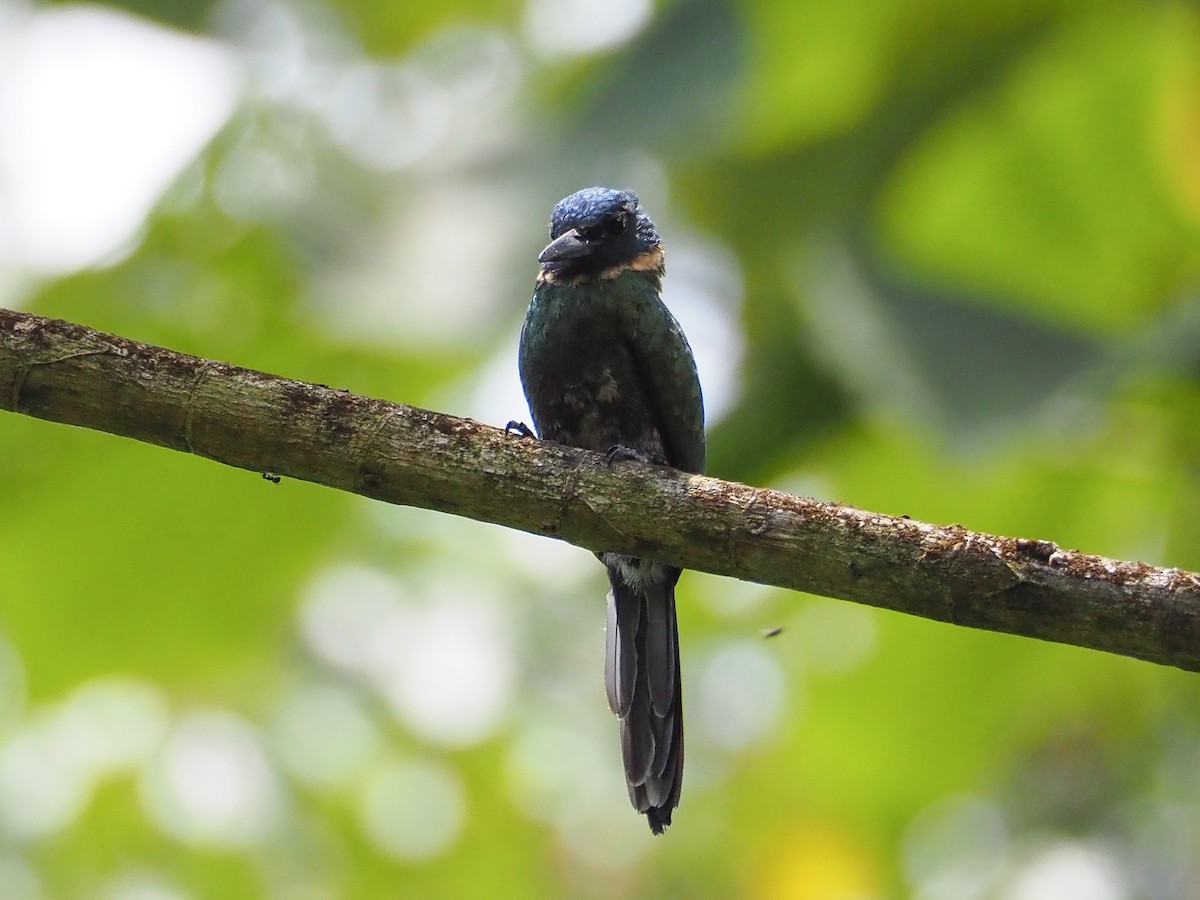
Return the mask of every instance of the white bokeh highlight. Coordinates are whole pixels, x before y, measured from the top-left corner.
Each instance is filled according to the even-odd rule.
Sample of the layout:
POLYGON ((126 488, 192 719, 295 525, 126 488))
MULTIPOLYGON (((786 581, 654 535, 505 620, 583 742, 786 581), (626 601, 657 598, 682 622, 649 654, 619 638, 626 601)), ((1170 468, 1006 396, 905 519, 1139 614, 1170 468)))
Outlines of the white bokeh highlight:
POLYGON ((131 869, 119 873, 107 880, 93 896, 98 900, 192 900, 195 895, 174 884, 164 876, 147 869, 131 869))
POLYGON ((343 565, 321 572, 308 587, 300 609, 301 630, 312 649, 328 662, 356 674, 379 695, 410 730, 432 742, 453 747, 471 746, 489 736, 498 726, 511 701, 516 681, 514 638, 503 604, 487 584, 441 575, 428 584, 403 592, 390 578, 365 566, 343 565))
MULTIPOLYGON (((523 299, 507 295, 514 259, 533 272, 535 261, 526 264, 517 253, 523 233, 513 223, 536 222, 540 215, 516 189, 456 178, 411 184, 393 206, 379 231, 360 242, 354 253, 324 273, 318 294, 335 300, 317 310, 329 332, 363 344, 384 344, 421 349, 452 348, 493 338, 495 327, 492 311, 510 305, 520 309, 523 299)), ((509 362, 515 371, 515 355, 509 362)))
POLYGON ((530 0, 525 13, 525 32, 533 49, 541 56, 551 59, 595 53, 614 48, 628 41, 644 28, 653 13, 653 0, 530 0))
POLYGON ((530 819, 553 827, 570 859, 591 872, 625 871, 654 848, 645 840, 645 822, 633 814, 625 791, 616 720, 610 716, 602 700, 588 709, 579 705, 585 699, 577 696, 571 708, 542 708, 537 718, 522 729, 510 744, 504 770, 507 790, 514 805, 530 819))
POLYGON ((202 711, 184 715, 172 729, 158 755, 150 763, 142 778, 141 795, 148 815, 164 832, 185 843, 233 849, 256 844, 271 834, 279 823, 283 807, 283 791, 256 730, 246 720, 225 711, 202 711))
POLYGON ((793 684, 789 695, 782 668, 762 642, 737 639, 720 642, 703 660, 686 660, 685 665, 698 665, 689 698, 691 709, 689 728, 695 732, 697 740, 729 751, 739 750, 764 738, 782 714, 786 700, 796 701, 799 687, 793 684))
POLYGON ((350 690, 331 684, 313 683, 292 689, 282 699, 272 719, 270 734, 272 749, 289 773, 310 787, 327 790, 343 788, 354 782, 380 754, 383 740, 362 702, 350 690))
POLYGON ((1134 896, 1126 873, 1115 855, 1096 843, 1061 838, 1031 849, 998 895, 1001 900, 1062 900, 1066 898, 1086 898, 1090 900, 1133 900, 1134 896))
POLYGON ((994 802, 981 797, 958 795, 939 800, 919 812, 905 831, 900 845, 900 859, 903 870, 913 889, 915 900, 983 900, 994 896, 995 886, 1008 864, 1010 840, 1009 829, 1003 813, 994 802))
POLYGON ((81 5, 44 8, 10 16, 0 37, 0 268, 26 269, 46 275, 61 274, 101 262, 132 240, 160 195, 232 114, 238 95, 238 75, 233 55, 217 42, 181 34, 114 10, 81 5))
POLYGON ((0 747, 0 834, 18 841, 43 838, 61 831, 76 821, 91 798, 91 780, 88 772, 64 759, 63 748, 57 740, 52 723, 44 719, 21 729, 0 747))
POLYGON ((467 808, 465 792, 456 774, 450 768, 435 762, 406 760, 392 762, 381 768, 364 786, 359 807, 359 816, 364 833, 380 851, 396 859, 412 862, 426 861, 447 852, 459 836, 466 820, 467 808))
POLYGON ((57 708, 51 719, 58 744, 62 749, 57 753, 72 764, 97 776, 118 774, 140 765, 147 760, 158 746, 168 728, 169 718, 166 702, 159 689, 149 683, 128 678, 108 677, 84 683, 57 708))
POLYGON ((108 678, 86 682, 59 703, 40 710, 13 730, 0 745, 0 833, 22 840, 45 838, 66 829, 82 815, 99 780, 135 769, 154 751, 166 727, 167 714, 161 696, 152 686, 132 679, 108 678))

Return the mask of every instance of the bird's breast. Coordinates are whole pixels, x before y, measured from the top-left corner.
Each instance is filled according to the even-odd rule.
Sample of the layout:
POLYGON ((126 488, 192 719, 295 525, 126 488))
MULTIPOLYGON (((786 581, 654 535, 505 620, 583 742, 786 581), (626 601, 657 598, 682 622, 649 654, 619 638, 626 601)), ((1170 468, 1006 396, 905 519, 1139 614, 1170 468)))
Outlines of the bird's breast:
POLYGON ((553 290, 535 298, 522 333, 520 358, 522 381, 539 436, 546 439, 603 452, 622 444, 659 461, 664 453, 652 401, 636 358, 636 338, 615 308, 602 297, 577 291, 564 297, 553 290))

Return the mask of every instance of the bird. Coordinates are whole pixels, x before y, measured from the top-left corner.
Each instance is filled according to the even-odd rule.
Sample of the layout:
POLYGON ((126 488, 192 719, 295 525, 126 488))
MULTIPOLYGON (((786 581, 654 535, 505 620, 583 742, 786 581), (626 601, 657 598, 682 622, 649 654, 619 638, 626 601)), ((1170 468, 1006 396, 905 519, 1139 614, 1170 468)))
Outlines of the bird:
MULTIPOLYGON (((702 392, 694 356, 683 330, 660 297, 666 257, 658 232, 633 191, 591 186, 570 195, 553 207, 549 244, 541 251, 533 296, 520 330, 518 372, 539 439, 605 453, 609 464, 627 460, 703 474, 706 451, 702 392)), ((609 579, 604 678, 608 705, 619 720, 625 778, 632 807, 646 816, 652 833, 662 834, 680 800, 684 756, 682 695, 675 589, 682 570, 674 566, 611 552, 598 552, 609 579)))

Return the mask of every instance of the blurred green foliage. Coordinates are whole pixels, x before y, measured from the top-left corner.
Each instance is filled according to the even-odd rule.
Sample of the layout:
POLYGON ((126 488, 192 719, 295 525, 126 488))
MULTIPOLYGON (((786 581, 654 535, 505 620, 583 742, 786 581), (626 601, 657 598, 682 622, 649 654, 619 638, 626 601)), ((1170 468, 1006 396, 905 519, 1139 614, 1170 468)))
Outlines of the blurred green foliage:
MULTIPOLYGON (((717 296, 710 327, 737 334, 718 346, 732 375, 705 389, 729 399, 711 423, 711 472, 876 509, 1196 570, 1200 562, 1200 12, 1193 3, 1051 0, 802 2, 761 0, 612 5, 636 26, 609 46, 587 46, 601 29, 561 11, 606 4, 227 2, 113 5, 231 44, 248 73, 240 109, 159 204, 126 255, 90 270, 34 282, 22 306, 175 349, 500 423, 523 413, 494 383, 515 379, 513 349, 550 206, 591 182, 635 186, 667 239, 670 282, 705 246, 726 248, 740 296, 717 296), (337 97, 316 101, 311 86, 368 69, 393 88, 399 147, 435 122, 434 135, 401 160, 346 139, 337 97), (273 49, 307 74, 288 90, 263 88, 273 49)), ((600 690, 601 577, 588 555, 487 528, 246 473, 114 438, 7 415, 0 422, 0 895, 15 897, 754 896, 788 898, 1196 897, 1200 886, 1200 677, 1092 652, 982 633, 691 574, 680 585, 690 766, 676 825, 654 842, 622 797, 616 734, 600 690), (481 674, 437 641, 447 631, 491 655, 481 674), (494 701, 473 719, 447 716, 496 684, 494 701)))

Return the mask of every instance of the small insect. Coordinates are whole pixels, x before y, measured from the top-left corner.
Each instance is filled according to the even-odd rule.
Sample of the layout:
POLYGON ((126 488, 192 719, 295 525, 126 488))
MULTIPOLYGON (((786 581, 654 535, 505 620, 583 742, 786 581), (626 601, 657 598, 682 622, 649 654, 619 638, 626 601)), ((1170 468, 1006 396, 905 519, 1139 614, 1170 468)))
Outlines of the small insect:
POLYGON ((762 637, 765 639, 773 638, 781 634, 785 630, 783 626, 774 626, 776 627, 766 628, 761 630, 762 637))
POLYGON ((281 476, 270 472, 262 472, 262 478, 274 484, 279 484, 281 481, 281 476))

